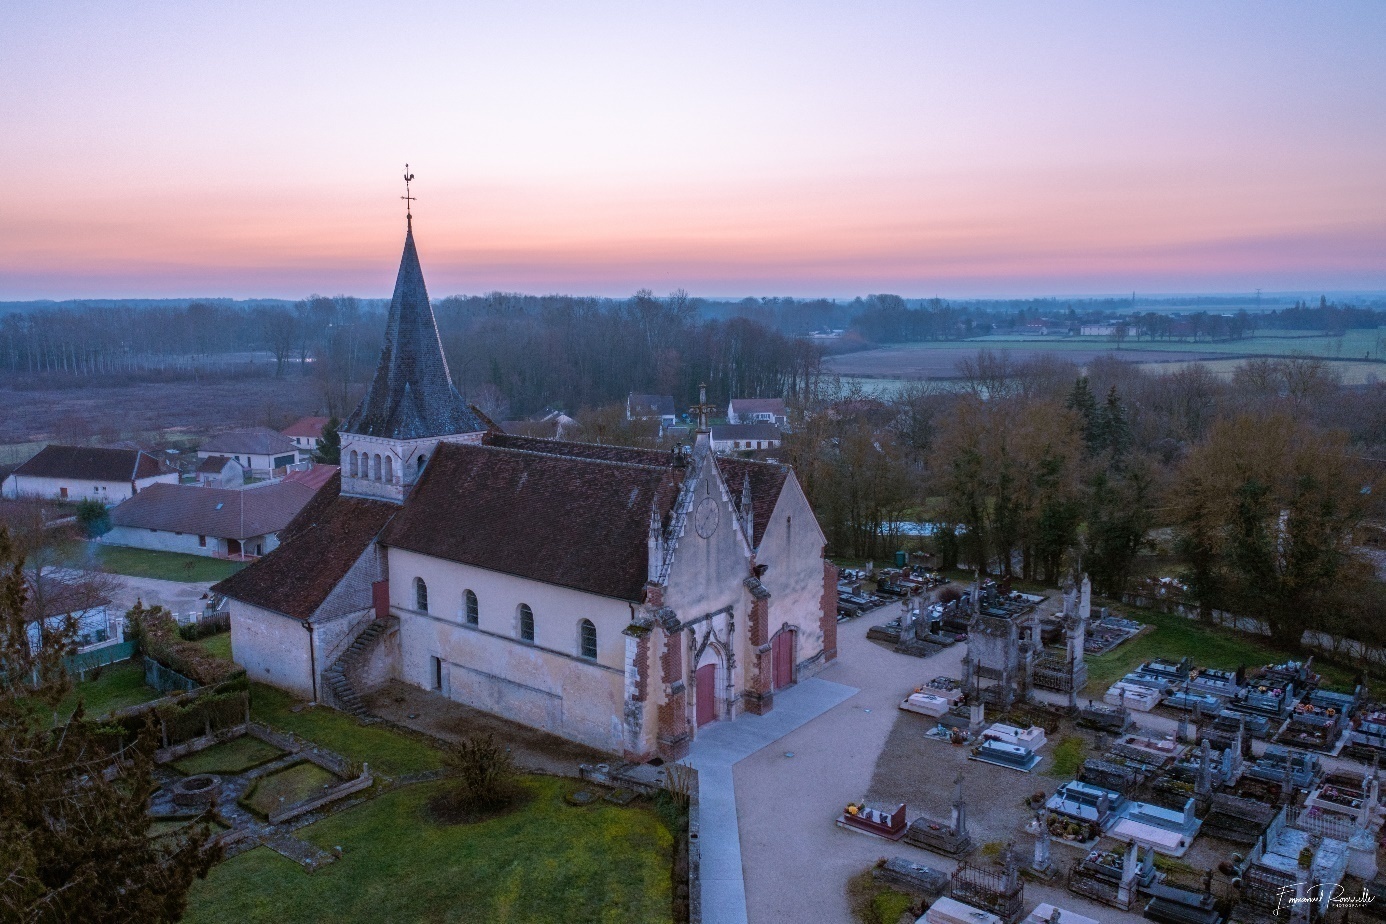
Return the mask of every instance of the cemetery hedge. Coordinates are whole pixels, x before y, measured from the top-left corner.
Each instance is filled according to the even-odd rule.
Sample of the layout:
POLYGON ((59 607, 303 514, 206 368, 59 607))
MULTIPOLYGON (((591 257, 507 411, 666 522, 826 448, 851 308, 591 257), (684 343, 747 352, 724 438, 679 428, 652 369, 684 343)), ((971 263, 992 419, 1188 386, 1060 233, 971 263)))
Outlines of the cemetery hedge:
POLYGON ((647 922, 655 924, 672 921, 669 867, 674 837, 654 812, 638 805, 623 808, 603 803, 577 809, 564 803, 567 781, 531 776, 522 782, 535 796, 519 811, 472 825, 441 825, 434 822, 426 805, 445 782, 402 787, 300 830, 295 835, 325 849, 342 848, 342 859, 309 875, 263 846, 224 862, 193 888, 185 921, 191 924, 241 924, 268 919, 284 924, 369 924, 406 921, 563 924, 647 922))

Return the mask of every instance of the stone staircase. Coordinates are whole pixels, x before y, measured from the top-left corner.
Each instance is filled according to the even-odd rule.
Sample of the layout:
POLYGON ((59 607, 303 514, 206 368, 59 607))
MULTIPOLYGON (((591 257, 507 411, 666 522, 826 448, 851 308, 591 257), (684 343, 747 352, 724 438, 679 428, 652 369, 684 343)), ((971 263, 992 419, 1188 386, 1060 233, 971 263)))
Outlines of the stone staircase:
POLYGON ((351 644, 325 672, 323 676, 335 702, 333 706, 356 717, 365 717, 368 713, 349 676, 353 668, 368 656, 376 641, 391 626, 387 620, 375 619, 354 639, 351 644))

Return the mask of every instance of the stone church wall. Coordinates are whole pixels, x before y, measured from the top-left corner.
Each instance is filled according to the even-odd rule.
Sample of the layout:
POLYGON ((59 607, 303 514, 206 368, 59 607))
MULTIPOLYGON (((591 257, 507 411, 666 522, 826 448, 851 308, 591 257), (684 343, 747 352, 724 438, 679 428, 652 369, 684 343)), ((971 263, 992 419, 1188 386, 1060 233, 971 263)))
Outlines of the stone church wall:
POLYGON ((795 639, 796 680, 806 677, 826 663, 825 647, 835 653, 835 605, 829 638, 825 639, 823 622, 824 568, 822 553, 825 540, 806 498, 795 479, 791 477, 786 483, 765 530, 757 554, 757 563, 767 567, 760 581, 771 594, 768 629, 771 636, 787 623, 797 628, 795 639))
POLYGON ((602 749, 620 753, 624 748, 624 701, 626 638, 622 633, 631 620, 632 604, 391 548, 389 555, 391 610, 400 620, 401 680, 424 689, 436 689, 441 666, 444 695, 471 706, 602 749), (598 656, 595 662, 580 656, 579 620, 591 619, 597 630, 598 656), (534 616, 535 640, 531 643, 520 640, 518 611, 521 603, 528 604, 534 616), (464 591, 469 588, 478 596, 479 623, 472 627, 465 622, 464 591), (428 589, 429 613, 415 609, 415 577, 423 577, 428 589))

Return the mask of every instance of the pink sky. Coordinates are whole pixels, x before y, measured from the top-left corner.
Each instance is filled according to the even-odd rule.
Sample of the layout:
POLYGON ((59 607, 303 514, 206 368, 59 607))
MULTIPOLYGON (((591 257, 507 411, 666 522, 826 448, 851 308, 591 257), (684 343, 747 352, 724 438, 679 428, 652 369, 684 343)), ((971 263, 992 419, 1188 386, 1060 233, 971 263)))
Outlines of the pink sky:
POLYGON ((0 299, 206 295, 300 297, 311 292, 386 295, 402 237, 402 163, 416 172, 416 229, 432 294, 505 290, 625 295, 644 287, 713 296, 901 294, 950 296, 1130 292, 1386 289, 1386 63, 1377 46, 1386 29, 1386 5, 1372 0, 1321 5, 1285 3, 798 3, 360 4, 27 4, 6 13, 0 35, 0 299))

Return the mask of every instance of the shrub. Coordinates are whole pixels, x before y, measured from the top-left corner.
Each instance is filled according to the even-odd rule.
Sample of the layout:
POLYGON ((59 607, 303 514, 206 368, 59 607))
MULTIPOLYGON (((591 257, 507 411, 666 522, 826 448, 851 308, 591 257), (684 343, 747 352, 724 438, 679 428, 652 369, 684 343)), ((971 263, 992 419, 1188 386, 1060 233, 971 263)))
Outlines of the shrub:
POLYGON ((128 634, 136 638, 145 655, 201 685, 214 685, 245 676, 244 670, 231 662, 215 656, 202 647, 180 637, 180 630, 169 611, 160 606, 146 607, 140 601, 126 613, 128 634))
POLYGON ((488 734, 468 737, 456 748, 448 762, 458 779, 464 800, 474 807, 485 808, 504 806, 514 797, 514 768, 510 753, 495 741, 494 735, 488 734))
POLYGON ((109 510, 100 502, 89 498, 79 501, 76 506, 75 517, 88 538, 96 538, 103 535, 111 529, 109 510))

